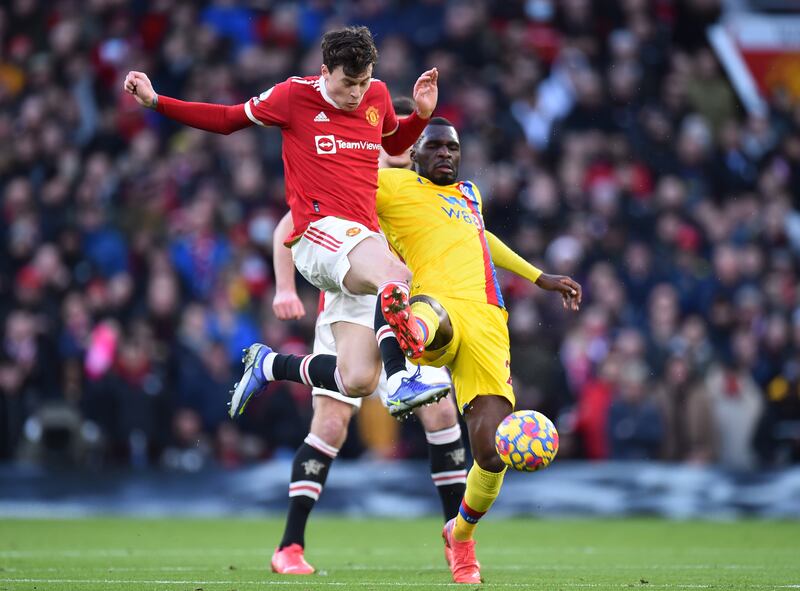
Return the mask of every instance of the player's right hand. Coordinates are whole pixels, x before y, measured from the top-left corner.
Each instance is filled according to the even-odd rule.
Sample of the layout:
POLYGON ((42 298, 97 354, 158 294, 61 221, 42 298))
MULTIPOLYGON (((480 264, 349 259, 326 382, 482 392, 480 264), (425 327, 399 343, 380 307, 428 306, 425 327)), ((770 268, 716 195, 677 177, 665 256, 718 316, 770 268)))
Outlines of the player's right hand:
POLYGON ((133 96, 140 105, 150 108, 154 106, 156 95, 151 82, 145 73, 134 71, 130 71, 127 75, 124 82, 124 90, 133 96))
POLYGON ((287 290, 286 291, 278 290, 275 294, 272 305, 273 310, 277 318, 281 320, 289 320, 302 318, 306 312, 302 301, 298 296, 296 292, 287 290))

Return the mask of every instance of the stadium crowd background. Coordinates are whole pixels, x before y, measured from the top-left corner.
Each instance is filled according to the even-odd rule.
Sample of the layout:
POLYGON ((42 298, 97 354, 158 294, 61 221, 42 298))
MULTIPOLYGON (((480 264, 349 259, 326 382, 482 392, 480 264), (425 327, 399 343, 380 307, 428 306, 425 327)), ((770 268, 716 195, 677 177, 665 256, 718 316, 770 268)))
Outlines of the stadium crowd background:
MULTIPOLYGON (((94 467, 159 465, 192 471, 210 463, 228 467, 291 454, 306 434, 311 404, 309 389, 275 384, 235 424, 227 419, 228 390, 239 375, 241 349, 257 339, 285 350, 306 351, 312 334, 317 293, 303 286, 307 317, 298 323, 280 323, 272 314, 271 238, 284 207, 279 132, 252 128, 226 137, 184 128, 138 106, 121 92, 124 75, 133 68, 150 74, 157 92, 179 98, 232 104, 244 101, 290 75, 318 73, 320 33, 349 22, 369 25, 382 52, 376 72, 396 96, 408 94, 419 71, 434 65, 440 69, 439 115, 449 118, 462 133, 462 177, 476 180, 486 198, 486 226, 548 272, 569 274, 583 282, 586 294, 581 314, 569 317, 558 300, 508 275, 501 275, 510 315, 513 378, 520 408, 537 408, 556 420, 562 436, 561 458, 661 459, 747 469, 800 461, 800 213, 800 112, 786 91, 771 97, 768 113, 745 114, 706 42, 705 27, 721 17, 715 0, 469 0, 255 1, 247 4, 226 1, 10 0, 0 13, 0 460, 65 461, 94 467)), ((341 454, 410 458, 426 453, 421 428, 393 423, 376 404, 366 406, 341 454)))

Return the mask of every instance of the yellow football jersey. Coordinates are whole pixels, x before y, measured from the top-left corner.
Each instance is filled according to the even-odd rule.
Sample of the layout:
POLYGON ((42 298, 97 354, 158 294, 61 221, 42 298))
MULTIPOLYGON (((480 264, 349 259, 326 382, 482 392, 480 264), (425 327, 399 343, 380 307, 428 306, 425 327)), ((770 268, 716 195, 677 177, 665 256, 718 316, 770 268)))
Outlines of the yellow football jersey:
POLYGON ((442 186, 437 185, 410 170, 388 168, 380 170, 377 195, 377 211, 381 227, 391 246, 403 259, 413 274, 412 293, 424 293, 490 304, 504 308, 503 300, 484 231, 481 196, 476 186, 468 181, 442 186))

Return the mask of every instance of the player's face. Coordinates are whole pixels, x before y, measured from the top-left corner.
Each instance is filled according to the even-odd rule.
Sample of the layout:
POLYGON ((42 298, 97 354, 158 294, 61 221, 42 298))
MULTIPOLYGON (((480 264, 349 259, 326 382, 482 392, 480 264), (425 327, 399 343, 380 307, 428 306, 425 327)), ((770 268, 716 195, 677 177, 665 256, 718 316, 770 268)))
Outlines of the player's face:
POLYGON ((440 186, 454 183, 457 178, 461 155, 458 134, 454 128, 446 125, 430 125, 425 128, 420 139, 412 152, 412 159, 415 163, 417 172, 440 186))
POLYGON ((323 63, 322 68, 322 75, 324 79, 328 96, 343 110, 350 111, 357 109, 361 102, 371 83, 373 67, 370 64, 365 72, 354 77, 345 74, 342 66, 338 66, 331 72, 323 63))

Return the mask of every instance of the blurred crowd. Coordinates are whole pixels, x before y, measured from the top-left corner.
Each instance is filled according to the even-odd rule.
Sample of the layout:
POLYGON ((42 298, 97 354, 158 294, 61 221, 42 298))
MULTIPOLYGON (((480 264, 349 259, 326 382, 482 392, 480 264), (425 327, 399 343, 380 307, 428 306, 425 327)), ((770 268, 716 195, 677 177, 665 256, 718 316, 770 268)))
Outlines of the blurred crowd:
MULTIPOLYGON (((419 71, 435 65, 440 71, 439 115, 449 118, 462 133, 462 175, 482 187, 487 227, 547 272, 573 275, 585 285, 584 309, 576 315, 561 310, 560 300, 514 277, 502 275, 512 338, 512 371, 519 408, 537 408, 555 419, 562 436, 561 458, 659 459, 746 469, 800 462, 800 111, 789 92, 776 91, 763 112, 745 113, 707 42, 705 28, 722 16, 717 0, 362 0, 358 1, 8 0, 0 12, 0 460, 71 462, 87 466, 161 466, 192 471, 211 464, 228 467, 292 453, 307 433, 312 403, 308 387, 276 383, 236 423, 227 418, 228 391, 239 375, 241 350, 257 339, 285 351, 306 352, 312 338, 317 292, 302 285, 307 317, 283 324, 271 314, 273 227, 285 211, 279 132, 255 127, 222 137, 173 124, 121 93, 123 76, 131 69, 147 72, 160 95, 227 104, 242 102, 290 76, 319 72, 321 32, 348 23, 369 25, 381 51, 376 73, 397 96, 408 95, 419 71)), ((346 456, 414 457, 425 452, 424 435, 412 422, 389 427, 383 410, 367 404, 342 453, 346 456)))

